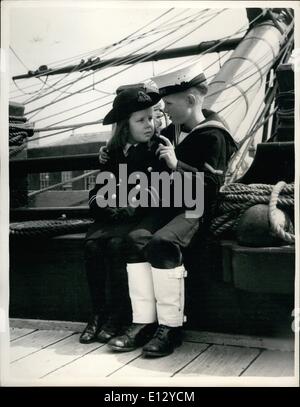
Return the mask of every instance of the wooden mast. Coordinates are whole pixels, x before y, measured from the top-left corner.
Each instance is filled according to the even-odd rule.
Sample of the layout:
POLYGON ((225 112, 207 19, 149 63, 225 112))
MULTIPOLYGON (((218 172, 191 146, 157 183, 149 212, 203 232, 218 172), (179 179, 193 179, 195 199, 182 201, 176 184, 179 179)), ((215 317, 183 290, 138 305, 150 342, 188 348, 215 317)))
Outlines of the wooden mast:
POLYGON ((279 54, 281 47, 286 40, 286 36, 288 25, 284 21, 274 23, 273 19, 267 15, 264 20, 253 27, 246 35, 209 85, 209 92, 205 99, 205 107, 220 113, 225 119, 230 128, 232 133, 238 141, 237 132, 238 128, 245 118, 253 101, 264 81, 266 76, 279 54))

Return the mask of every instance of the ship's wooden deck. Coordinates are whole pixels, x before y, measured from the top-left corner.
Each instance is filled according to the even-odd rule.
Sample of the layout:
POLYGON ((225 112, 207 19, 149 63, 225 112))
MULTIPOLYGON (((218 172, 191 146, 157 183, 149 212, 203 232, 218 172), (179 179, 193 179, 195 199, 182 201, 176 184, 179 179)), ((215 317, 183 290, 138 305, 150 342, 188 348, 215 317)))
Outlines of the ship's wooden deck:
POLYGON ((108 378, 118 382, 125 378, 133 385, 146 378, 171 378, 184 380, 207 377, 250 377, 281 378, 294 376, 294 344, 293 339, 252 337, 204 332, 186 331, 183 345, 168 357, 153 359, 146 359, 142 357, 140 348, 133 352, 121 353, 115 353, 109 350, 107 346, 99 343, 85 345, 78 343, 79 333, 83 328, 85 324, 77 323, 54 323, 42 321, 22 320, 12 320, 10 326, 10 379, 14 382, 34 383, 41 386, 51 384, 100 384, 108 378))

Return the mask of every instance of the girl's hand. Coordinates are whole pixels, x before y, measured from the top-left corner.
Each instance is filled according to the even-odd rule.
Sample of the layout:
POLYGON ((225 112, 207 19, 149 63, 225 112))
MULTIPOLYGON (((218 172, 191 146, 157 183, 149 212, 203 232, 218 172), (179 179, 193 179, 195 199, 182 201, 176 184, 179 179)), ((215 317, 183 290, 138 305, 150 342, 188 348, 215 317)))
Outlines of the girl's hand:
POLYGON ((110 157, 109 157, 107 148, 106 146, 102 146, 99 151, 99 160, 100 164, 106 164, 106 163, 110 157))
POLYGON ((159 159, 164 159, 168 167, 173 170, 176 170, 178 161, 176 155, 175 156, 175 151, 173 146, 169 139, 164 136, 160 135, 159 137, 164 141, 164 144, 159 144, 159 146, 157 150, 156 149, 156 154, 159 154, 159 159))

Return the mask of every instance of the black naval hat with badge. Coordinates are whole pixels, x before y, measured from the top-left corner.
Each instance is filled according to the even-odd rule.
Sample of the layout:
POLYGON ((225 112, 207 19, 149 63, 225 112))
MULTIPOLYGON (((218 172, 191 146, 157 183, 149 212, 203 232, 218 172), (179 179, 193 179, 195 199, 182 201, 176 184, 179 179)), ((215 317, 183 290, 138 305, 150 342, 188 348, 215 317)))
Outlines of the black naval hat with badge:
POLYGON ((161 95, 154 89, 149 89, 142 86, 138 87, 130 87, 122 89, 118 92, 117 90, 117 95, 114 100, 112 110, 103 118, 103 125, 111 124, 127 118, 133 113, 142 110, 146 109, 155 105, 160 101, 161 95))
POLYGON ((203 69, 200 63, 196 63, 175 71, 167 73, 163 75, 157 76, 152 78, 159 90, 159 92, 162 97, 170 95, 176 93, 182 92, 192 87, 203 87, 203 93, 207 93, 207 88, 206 77, 204 73, 203 69))

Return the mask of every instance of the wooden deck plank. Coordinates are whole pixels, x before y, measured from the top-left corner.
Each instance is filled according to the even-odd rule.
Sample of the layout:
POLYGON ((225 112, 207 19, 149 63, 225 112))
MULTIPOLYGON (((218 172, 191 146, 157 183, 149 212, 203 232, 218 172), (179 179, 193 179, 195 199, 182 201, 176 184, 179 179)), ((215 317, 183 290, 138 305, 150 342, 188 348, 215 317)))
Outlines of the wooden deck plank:
POLYGON ((69 380, 79 380, 83 381, 107 377, 113 378, 154 377, 230 376, 255 377, 290 377, 294 375, 294 348, 292 340, 287 341, 274 338, 262 338, 204 332, 186 331, 183 345, 168 357, 152 359, 142 357, 140 348, 133 352, 120 353, 110 351, 107 345, 96 343, 88 345, 79 344, 79 334, 71 331, 61 330, 59 325, 53 330, 35 330, 34 325, 27 327, 10 327, 11 336, 10 351, 12 361, 10 371, 12 379, 27 381, 42 378, 40 384, 51 382, 63 383, 69 380))
POLYGON ((70 377, 76 379, 81 379, 102 378, 107 376, 141 355, 141 348, 138 349, 132 352, 119 353, 113 352, 109 349, 107 345, 105 345, 87 354, 65 366, 48 374, 43 380, 48 379, 52 380, 57 379, 63 379, 70 377))
POLYGON ((36 330, 36 329, 45 330, 61 330, 70 331, 78 333, 83 331, 86 325, 86 322, 61 321, 55 320, 45 320, 29 319, 13 318, 9 318, 10 327, 25 328, 30 328, 36 330))
POLYGON ((188 341, 206 343, 220 345, 227 345, 245 347, 249 347, 267 349, 271 350, 292 351, 294 350, 294 337, 285 338, 279 337, 264 337, 241 335, 234 335, 225 333, 221 333, 201 331, 185 331, 185 335, 184 340, 188 341))
POLYGON ((14 341, 19 338, 29 334, 35 331, 35 329, 25 328, 10 328, 10 342, 14 341))
POLYGON ((19 359, 38 351, 43 348, 48 346, 66 337, 71 335, 72 333, 64 331, 58 331, 38 330, 28 335, 21 337, 17 339, 11 343, 10 352, 10 361, 15 363, 19 359))
POLYGON ((176 377, 187 376, 238 376, 250 363, 259 353, 259 349, 247 348, 232 346, 213 345, 200 355, 177 374, 176 377))
POLYGON ((182 346, 176 349, 173 354, 162 358, 146 358, 142 357, 134 360, 111 375, 112 378, 123 377, 170 377, 180 369, 182 368, 190 361, 202 352, 206 350, 209 345, 205 344, 190 343, 184 342, 182 346))
POLYGON ((250 376, 273 377, 285 377, 294 376, 294 352, 273 351, 265 350, 249 367, 241 376, 250 376))
POLYGON ((65 365, 89 352, 90 352, 98 347, 103 346, 98 343, 86 344, 80 344, 78 340, 79 338, 79 333, 68 337, 41 350, 21 359, 10 365, 10 375, 12 379, 24 379, 24 380, 40 378, 48 373, 53 371, 58 368, 65 365))
MULTIPOLYGON (((290 351, 294 351, 294 337, 292 336, 284 338, 285 337, 270 337, 229 334, 225 333, 217 332, 195 331, 191 330, 184 330, 184 340, 186 341, 224 345, 230 345, 244 347, 250 347, 273 350, 290 351)), ((85 322, 79 322, 63 321, 23 319, 11 318, 10 321, 10 327, 25 328, 48 330, 68 330, 74 332, 82 332, 86 325, 85 322)))

